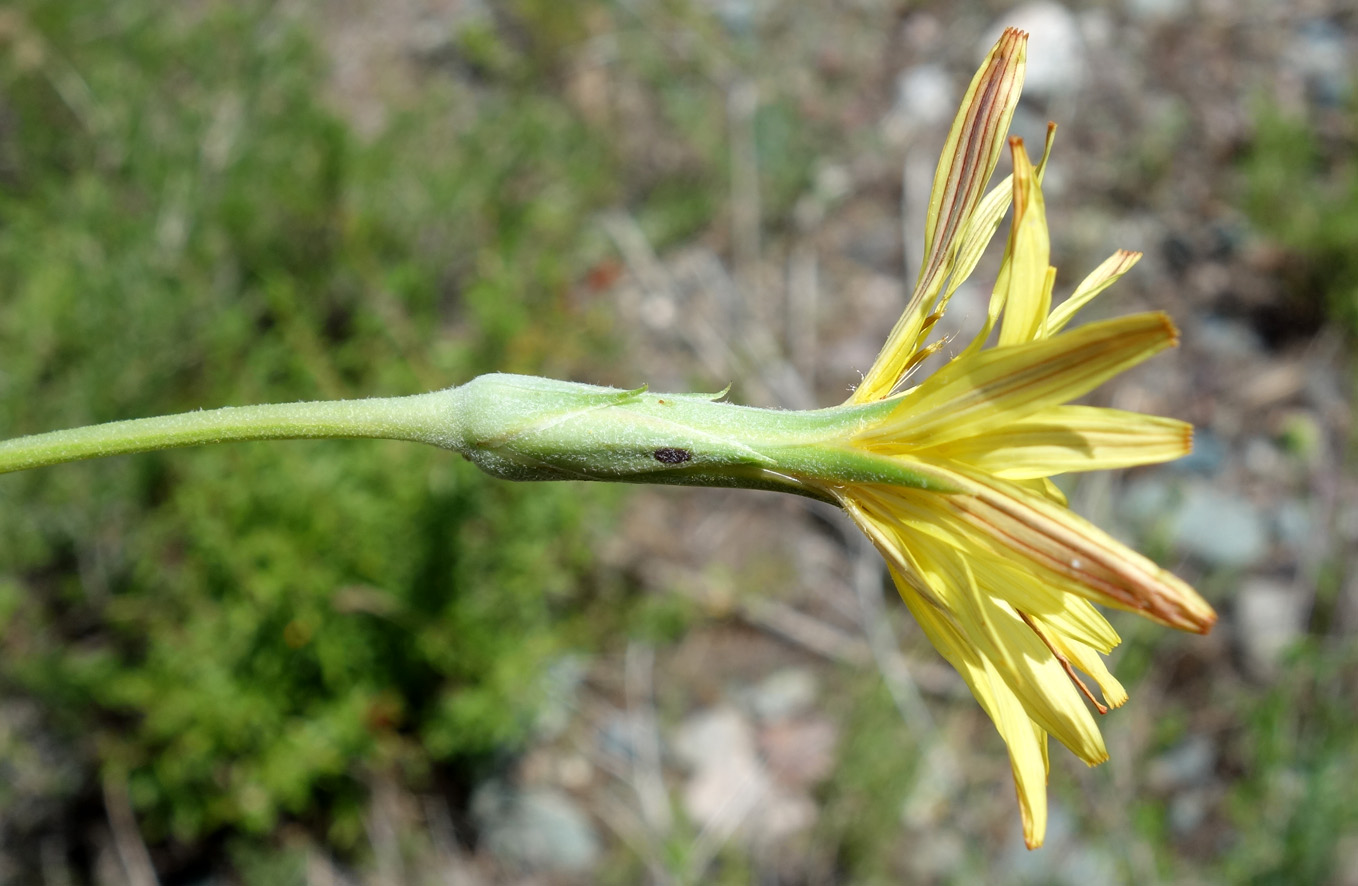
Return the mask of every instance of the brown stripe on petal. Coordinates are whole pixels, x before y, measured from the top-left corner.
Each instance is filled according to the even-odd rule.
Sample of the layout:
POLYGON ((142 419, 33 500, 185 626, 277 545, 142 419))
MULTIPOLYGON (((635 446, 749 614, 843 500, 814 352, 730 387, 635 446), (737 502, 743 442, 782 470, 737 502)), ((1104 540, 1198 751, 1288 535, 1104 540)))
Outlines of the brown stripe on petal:
MULTIPOLYGON (((1081 395, 1108 378, 1166 348, 1177 345, 1178 332, 1167 316, 1159 312, 1142 315, 1132 315, 1100 324, 1094 324, 1076 333, 1068 340, 1076 345, 1067 349, 1050 348, 1047 356, 1017 365, 1010 371, 984 385, 978 385, 944 406, 952 421, 959 422, 959 413, 971 406, 984 406, 1028 392, 1038 395, 1055 379, 1068 375, 1074 388, 1078 379, 1083 383, 1076 393, 1066 395, 1065 400, 1081 395), (1105 329, 1119 333, 1114 341, 1097 334, 1105 329), (1114 363, 1111 357, 1122 357, 1114 363)), ((987 359, 999 363, 1014 353, 994 348, 987 359)))
POLYGON ((931 189, 924 258, 920 275, 910 299, 879 355, 849 401, 864 402, 888 396, 901 379, 917 347, 926 318, 933 309, 952 264, 959 242, 959 234, 973 215, 996 164, 1022 84, 1028 34, 1009 27, 997 43, 974 78, 945 144, 931 189))
MULTIPOLYGON (((921 281, 933 282, 951 253, 959 229, 971 215, 994 168, 1005 134, 1004 117, 1013 110, 1012 95, 1021 87, 1016 76, 1022 56, 1020 51, 1029 36, 1024 32, 1009 27, 1005 32, 994 56, 980 78, 983 84, 967 109, 967 119, 953 154, 953 161, 946 166, 945 191, 940 195, 938 220, 943 223, 934 227, 929 243, 930 253, 921 281)), ((939 171, 941 179, 945 167, 941 166, 939 171)))
POLYGON ((1187 584, 1072 513, 1027 495, 1000 480, 976 481, 973 492, 943 495, 955 514, 1009 550, 1085 588, 1093 600, 1140 613, 1153 620, 1177 629, 1206 634, 1217 620, 1214 610, 1187 584))
POLYGON ((988 431, 997 419, 1017 420, 1045 406, 1064 403, 1086 393, 1118 373, 1177 343, 1178 331, 1163 313, 1147 313, 1094 323, 1050 339, 1004 348, 995 348, 949 363, 904 398, 888 420, 870 427, 855 439, 862 446, 892 452, 942 443, 988 431))
POLYGON ((1100 715, 1106 715, 1110 709, 1096 698, 1088 687, 1078 675, 1069 659, 1055 646, 1043 630, 1037 625, 1029 614, 1019 610, 1015 610, 1031 630, 1038 636, 1051 652, 1081 694, 1093 705, 1100 715))

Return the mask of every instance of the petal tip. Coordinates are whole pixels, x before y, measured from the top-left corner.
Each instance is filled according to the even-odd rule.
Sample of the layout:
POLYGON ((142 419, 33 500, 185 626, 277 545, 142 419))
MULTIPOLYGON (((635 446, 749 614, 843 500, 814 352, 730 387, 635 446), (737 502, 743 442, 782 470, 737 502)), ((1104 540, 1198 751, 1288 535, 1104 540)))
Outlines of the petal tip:
POLYGON ((1174 628, 1190 633, 1205 635, 1209 634, 1216 623, 1218 616, 1214 609, 1193 591, 1191 598, 1182 596, 1173 602, 1173 612, 1162 612, 1158 614, 1166 617, 1163 622, 1174 628))
POLYGON ((1161 312, 1157 312, 1157 317, 1160 322, 1167 342, 1166 347, 1177 347, 1180 340, 1180 334, 1178 328, 1168 314, 1161 312))
POLYGON ((1026 62, 1026 48, 1030 36, 1029 32, 1010 26, 1005 29, 992 52, 1007 59, 1014 59, 1020 62, 1026 62))

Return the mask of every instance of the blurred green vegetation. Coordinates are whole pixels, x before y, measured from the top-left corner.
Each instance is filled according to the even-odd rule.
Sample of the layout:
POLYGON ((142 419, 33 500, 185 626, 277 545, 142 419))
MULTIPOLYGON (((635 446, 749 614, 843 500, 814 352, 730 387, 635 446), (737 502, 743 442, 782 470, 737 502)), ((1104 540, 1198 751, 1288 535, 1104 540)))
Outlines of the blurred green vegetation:
MULTIPOLYGON (((1349 788, 1358 777, 1354 738, 1358 733, 1358 649, 1333 611, 1342 586, 1343 558, 1335 557, 1320 571, 1315 608, 1306 638, 1296 645, 1277 678, 1262 693, 1252 687, 1229 693, 1222 704, 1239 726, 1230 734, 1228 768, 1235 777, 1229 804, 1233 834, 1222 868, 1225 882, 1259 884, 1350 882, 1358 829, 1358 796, 1349 788)), ((1260 103, 1253 142, 1242 160, 1244 206, 1257 229, 1285 251, 1282 286, 1285 310, 1321 314, 1352 335, 1358 335, 1358 157, 1358 107, 1350 98, 1348 107, 1292 108, 1260 103)), ((1280 444, 1295 459, 1309 458, 1316 448, 1314 424, 1295 419, 1280 430, 1280 444)))
MULTIPOLYGON (((623 177, 614 132, 586 122, 561 93, 559 60, 602 4, 510 3, 502 12, 513 39, 495 27, 469 28, 452 49, 467 75, 423 91, 372 140, 361 140, 322 99, 327 63, 303 27, 273 4, 21 1, 0 12, 0 437, 212 405, 408 393, 454 384, 488 369, 563 374, 597 372, 612 352, 610 317, 591 301, 590 273, 608 254, 588 218, 623 200, 669 237, 707 222, 719 166, 694 146, 687 167, 651 169, 641 181, 623 177)), ((532 726, 549 665, 567 649, 592 648, 634 625, 643 634, 683 630, 677 609, 634 604, 623 581, 598 569, 591 554, 608 532, 618 494, 604 488, 520 487, 488 480, 447 453, 407 445, 341 441, 231 447, 136 457, 4 478, 0 490, 0 706, 35 700, 42 728, 6 738, 7 759, 43 758, 55 742, 73 762, 50 779, 0 779, 0 805, 96 797, 101 779, 125 783, 147 839, 175 844, 184 858, 216 834, 268 834, 285 820, 299 823, 343 850, 361 840, 366 786, 374 776, 458 785, 522 742, 532 726)), ((234 854, 258 861, 247 840, 234 854)))
POLYGON ((840 700, 845 726, 841 763, 833 779, 825 786, 823 800, 827 812, 825 826, 829 844, 838 848, 836 863, 851 875, 852 882, 871 885, 898 882, 892 866, 901 850, 901 829, 904 802, 923 767, 919 758, 928 748, 918 732, 903 725, 900 712, 877 672, 860 673, 840 700))
POLYGON ((1287 251, 1289 261, 1283 266, 1285 310, 1306 319, 1318 313, 1329 315, 1351 332, 1358 334, 1358 238, 1358 166, 1353 162, 1358 145, 1358 109, 1327 110, 1324 114, 1262 103, 1257 111, 1254 138, 1242 161, 1244 207, 1259 231, 1287 251))
POLYGON ((1352 644, 1312 638, 1298 648, 1278 681, 1259 697, 1250 697, 1243 706, 1247 712, 1235 749, 1239 757, 1229 762, 1245 774, 1232 792, 1230 811, 1240 836, 1224 866, 1230 883, 1272 884, 1341 882, 1352 870, 1353 835, 1358 825, 1358 796, 1350 789, 1358 777, 1358 758, 1354 753, 1353 737, 1358 733, 1358 690, 1353 681, 1358 655, 1352 644))

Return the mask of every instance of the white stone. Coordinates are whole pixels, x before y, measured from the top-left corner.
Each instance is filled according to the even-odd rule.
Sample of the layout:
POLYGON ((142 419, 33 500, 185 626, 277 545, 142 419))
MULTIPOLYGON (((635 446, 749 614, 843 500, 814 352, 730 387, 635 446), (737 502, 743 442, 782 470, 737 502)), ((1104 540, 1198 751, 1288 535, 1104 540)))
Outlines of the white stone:
POLYGON ((1244 569, 1263 561, 1269 553, 1269 540, 1264 520, 1257 507, 1241 497, 1223 492, 1204 484, 1193 484, 1186 490, 1182 505, 1171 521, 1171 534, 1177 547, 1217 567, 1225 569, 1244 569))
POLYGON ((1189 11, 1189 0, 1127 0, 1125 5, 1128 13, 1133 20, 1149 24, 1154 23, 1164 23, 1174 21, 1184 17, 1189 11))
POLYGON ((922 64, 904 70, 898 75, 896 83, 896 112, 906 120, 922 127, 948 123, 955 114, 962 92, 954 80, 942 66, 935 64, 922 64))
POLYGON ((1255 578, 1247 581, 1240 587, 1235 600, 1235 619, 1239 648, 1245 667, 1257 677, 1266 678, 1275 675, 1284 655, 1303 634, 1309 608, 1307 596, 1287 585, 1266 579, 1255 578))
POLYGON ((756 748, 753 728, 742 713, 727 704, 697 712, 686 719, 680 726, 674 741, 674 750, 682 762, 692 771, 710 764, 712 760, 727 757, 756 757, 756 748))
POLYGON ((1024 94, 1028 98, 1048 100, 1076 93, 1083 79, 1085 62, 1085 48, 1078 20, 1064 5, 1054 2, 1035 2, 1020 6, 1002 15, 987 34, 982 51, 987 53, 1006 27, 1014 27, 1029 32, 1029 39, 1024 94))
POLYGON ((779 720, 797 716, 810 710, 816 701, 819 689, 815 674, 808 668, 784 668, 773 673, 745 693, 750 707, 758 719, 766 721, 779 720))
POLYGON ((753 728, 747 719, 732 706, 719 706, 691 715, 680 727, 673 746, 676 754, 692 772, 682 788, 682 800, 686 813, 699 826, 717 833, 732 833, 746 821, 754 810, 768 800, 772 787, 770 775, 758 758, 753 728))
POLYGON ((481 827, 484 845, 494 856, 513 868, 529 872, 584 872, 595 866, 601 851, 601 843, 590 819, 567 794, 550 788, 532 788, 521 792, 501 782, 491 780, 478 788, 472 799, 472 814, 481 827))

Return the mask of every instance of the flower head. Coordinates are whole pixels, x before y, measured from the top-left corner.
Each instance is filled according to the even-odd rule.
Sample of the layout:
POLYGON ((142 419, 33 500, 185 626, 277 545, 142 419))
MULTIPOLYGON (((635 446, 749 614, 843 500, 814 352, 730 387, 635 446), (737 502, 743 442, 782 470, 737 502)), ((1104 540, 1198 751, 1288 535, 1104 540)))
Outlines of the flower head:
POLYGON ((829 490, 884 555, 901 596, 934 645, 960 672, 1008 745, 1028 846, 1041 845, 1046 823, 1047 735, 1053 735, 1090 766, 1108 757, 1086 700, 1102 713, 1128 699, 1101 659, 1120 639, 1091 602, 1129 610, 1171 627, 1206 633, 1216 619, 1213 610, 1189 586, 1071 512, 1051 475, 1166 461, 1191 451, 1192 427, 1170 419, 1069 403, 1108 379, 1177 342, 1177 332, 1166 315, 1149 312, 1064 330, 1078 309, 1132 267, 1140 254, 1120 251, 1092 272, 1058 308, 1051 308, 1054 277, 1040 183, 1052 133, 1041 164, 1033 166, 1020 139, 1009 139, 1014 174, 987 194, 984 188, 1001 154, 1023 77, 1027 35, 1010 28, 996 44, 970 86, 946 144, 931 194, 924 261, 916 289, 883 350, 849 401, 854 404, 891 403, 844 442, 855 451, 890 461, 927 484, 838 483, 829 490), (953 292, 971 273, 1011 203, 1014 218, 984 327, 970 344, 921 384, 901 391, 913 369, 947 342, 925 343, 953 292), (1076 672, 1089 676, 1103 694, 1101 703, 1076 672))
POLYGON ((1126 702, 1127 694, 1102 661, 1120 639, 1093 603, 1123 608, 1175 628, 1206 633, 1216 618, 1210 606, 1183 582, 1071 512, 1050 476, 1064 473, 1170 461, 1191 451, 1191 426, 1169 419, 1070 403, 1115 375, 1176 343, 1177 331, 1163 313, 1138 314, 1066 330, 1076 312, 1133 266, 1140 254, 1120 251, 1097 268, 1058 307, 1051 308, 1054 274, 1040 183, 1053 135, 1036 167, 1019 139, 1007 140, 1014 173, 988 193, 985 188, 1003 152, 1025 69, 1026 35, 1011 28, 996 44, 972 82, 947 140, 931 193, 924 260, 916 288, 881 353, 847 403, 837 408, 806 411, 761 410, 718 402, 722 395, 656 394, 514 376, 483 376, 448 392, 440 408, 449 417, 424 439, 458 450, 495 476, 518 480, 581 479, 778 489, 838 503, 868 535, 885 558, 902 597, 935 646, 960 672, 1008 745, 1028 846, 1041 845, 1046 821, 1047 735, 1053 735, 1091 766, 1108 754, 1085 700, 1101 712, 1126 702), (920 384, 904 390, 913 370, 948 341, 930 342, 930 333, 957 287, 971 274, 1012 204, 1008 241, 983 328, 971 343, 920 384), (1101 691, 1101 702, 1077 673, 1085 673, 1101 691))

